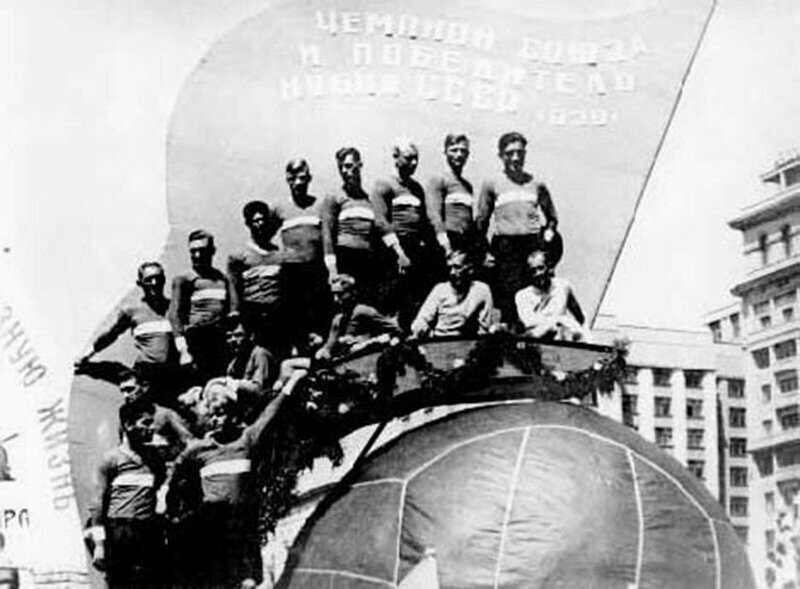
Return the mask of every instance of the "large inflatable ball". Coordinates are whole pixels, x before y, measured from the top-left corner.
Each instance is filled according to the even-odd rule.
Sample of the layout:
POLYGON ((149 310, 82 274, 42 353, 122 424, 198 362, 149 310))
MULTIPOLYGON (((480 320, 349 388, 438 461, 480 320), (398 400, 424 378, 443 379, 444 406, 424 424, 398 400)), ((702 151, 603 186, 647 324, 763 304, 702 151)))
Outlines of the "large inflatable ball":
POLYGON ((725 514, 703 485, 673 459, 626 427, 573 404, 536 403, 498 405, 462 412, 407 433, 371 457, 331 500, 322 505, 301 533, 280 586, 295 588, 486 588, 581 588, 750 588, 755 586, 744 550, 725 514))

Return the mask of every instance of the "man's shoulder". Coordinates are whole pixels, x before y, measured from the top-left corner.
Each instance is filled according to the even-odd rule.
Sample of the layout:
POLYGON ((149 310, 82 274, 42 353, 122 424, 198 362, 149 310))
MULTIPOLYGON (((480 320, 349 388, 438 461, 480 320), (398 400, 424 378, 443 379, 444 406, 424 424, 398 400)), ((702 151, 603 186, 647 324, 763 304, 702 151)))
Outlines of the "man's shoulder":
POLYGON ((472 289, 481 296, 491 296, 491 289, 487 283, 481 281, 475 280, 472 283, 472 289))

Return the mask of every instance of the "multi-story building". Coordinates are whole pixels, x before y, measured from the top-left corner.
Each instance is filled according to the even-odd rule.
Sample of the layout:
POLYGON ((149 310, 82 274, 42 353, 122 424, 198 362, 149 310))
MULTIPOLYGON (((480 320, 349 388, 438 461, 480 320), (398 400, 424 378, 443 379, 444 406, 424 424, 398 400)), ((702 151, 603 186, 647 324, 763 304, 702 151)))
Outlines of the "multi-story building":
POLYGON ((747 485, 748 480, 746 414, 743 370, 739 345, 734 343, 715 343, 708 332, 665 329, 628 325, 616 325, 611 317, 601 315, 596 325, 595 337, 602 344, 621 337, 627 339, 629 348, 628 361, 630 371, 624 389, 609 397, 598 396, 598 411, 635 429, 644 437, 662 447, 704 481, 708 489, 725 505, 738 532, 745 541, 748 536, 747 518, 748 508, 747 485))
MULTIPOLYGON (((747 206, 729 225, 742 233, 746 266, 744 274, 731 291, 741 299, 741 341, 745 351, 748 388, 748 439, 754 465, 750 483, 750 552, 756 576, 766 586, 781 586, 786 576, 796 581, 794 547, 781 539, 782 532, 795 527, 800 485, 800 395, 798 381, 798 339, 800 332, 797 304, 797 292, 800 285, 800 151, 780 158, 761 178, 766 185, 774 185, 775 190, 768 197, 747 206)), ((711 322, 712 330, 722 330, 722 325, 711 322)))

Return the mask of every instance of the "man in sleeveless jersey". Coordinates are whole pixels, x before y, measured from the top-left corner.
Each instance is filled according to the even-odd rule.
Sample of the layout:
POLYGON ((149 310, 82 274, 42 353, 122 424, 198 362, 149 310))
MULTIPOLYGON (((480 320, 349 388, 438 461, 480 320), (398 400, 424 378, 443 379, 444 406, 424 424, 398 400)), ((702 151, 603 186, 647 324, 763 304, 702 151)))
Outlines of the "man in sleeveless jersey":
POLYGON ((78 367, 90 361, 95 355, 115 342, 125 331, 130 330, 132 335, 136 352, 133 368, 142 387, 153 391, 156 398, 168 405, 172 403, 176 385, 176 370, 178 362, 174 339, 174 327, 167 317, 170 301, 164 294, 165 276, 163 268, 158 262, 146 262, 139 267, 137 282, 143 293, 142 298, 121 307, 114 322, 97 336, 89 351, 76 363, 78 367))
POLYGON ((285 288, 283 279, 282 264, 285 256, 272 241, 280 225, 279 220, 267 204, 261 201, 252 201, 243 206, 244 219, 252 237, 242 250, 230 256, 228 264, 228 275, 231 282, 231 313, 245 323, 249 331, 255 334, 257 341, 280 357, 287 351, 287 339, 284 330, 285 288))
POLYGON ((393 296, 400 326, 406 331, 434 281, 435 260, 429 247, 430 227, 426 213, 425 194, 421 184, 412 177, 417 168, 419 154, 416 145, 403 138, 392 148, 396 174, 387 179, 378 181, 372 195, 372 199, 376 214, 376 222, 385 244, 394 252, 397 262, 396 271, 386 279, 386 288, 393 296))
POLYGON ((490 221, 494 221, 490 250, 494 260, 494 278, 492 286, 496 304, 501 313, 502 320, 508 324, 514 324, 517 318, 514 302, 515 293, 526 284, 527 268, 527 259, 530 253, 537 249, 548 249, 554 264, 560 259, 563 248, 560 237, 557 232, 558 217, 547 187, 525 170, 527 139, 518 132, 510 132, 501 136, 498 143, 498 154, 503 163, 504 173, 483 183, 478 203, 477 224, 482 238, 486 239, 490 221))
POLYGON ((376 279, 380 266, 380 251, 378 247, 376 221, 374 206, 362 186, 361 170, 363 165, 360 152, 354 147, 343 147, 337 151, 335 157, 339 174, 342 180, 341 192, 329 195, 324 199, 322 209, 324 254, 330 277, 342 274, 353 276, 361 286, 361 291, 365 300, 375 304, 376 300, 376 279))
POLYGON ((292 338, 301 353, 305 351, 309 333, 323 334, 327 331, 331 309, 331 299, 328 283, 328 275, 323 259, 321 200, 308 192, 312 177, 308 163, 303 159, 293 159, 286 164, 286 180, 290 190, 290 198, 278 205, 276 213, 280 220, 279 237, 284 254, 283 269, 287 299, 286 311, 292 322, 292 338))
POLYGON ((155 407, 150 403, 140 400, 125 404, 120 408, 119 417, 123 433, 122 442, 103 456, 96 473, 96 491, 89 509, 89 525, 85 534, 94 566, 105 573, 108 588, 134 588, 167 587, 166 572, 162 559, 164 552, 163 530, 156 512, 156 494, 165 478, 165 465, 149 446, 152 437, 155 407))
POLYGON ((225 322, 230 310, 230 287, 228 278, 219 270, 213 266, 213 257, 216 252, 213 235, 203 230, 196 230, 189 233, 188 244, 192 269, 191 274, 179 275, 173 281, 170 316, 176 336, 176 346, 181 355, 181 364, 194 363, 199 383, 215 376, 221 376, 224 372, 225 336, 225 322))

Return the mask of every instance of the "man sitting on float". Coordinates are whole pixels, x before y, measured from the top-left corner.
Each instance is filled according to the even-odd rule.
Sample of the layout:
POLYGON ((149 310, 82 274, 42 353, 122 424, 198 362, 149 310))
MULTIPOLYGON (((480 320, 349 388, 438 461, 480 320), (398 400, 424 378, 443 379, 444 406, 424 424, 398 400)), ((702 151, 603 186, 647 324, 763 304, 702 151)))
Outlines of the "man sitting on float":
POLYGON ((473 262, 467 252, 455 250, 447 257, 448 281, 437 284, 431 291, 421 308, 411 326, 412 335, 418 337, 441 337, 454 336, 469 337, 488 333, 492 324, 494 307, 490 288, 484 283, 473 279, 473 262))
POLYGON ((533 337, 552 340, 585 341, 589 335, 584 326, 584 316, 571 285, 567 280, 554 275, 554 264, 551 257, 545 251, 537 250, 529 255, 527 261, 529 271, 530 284, 516 293, 515 300, 517 312, 525 334, 533 337))

